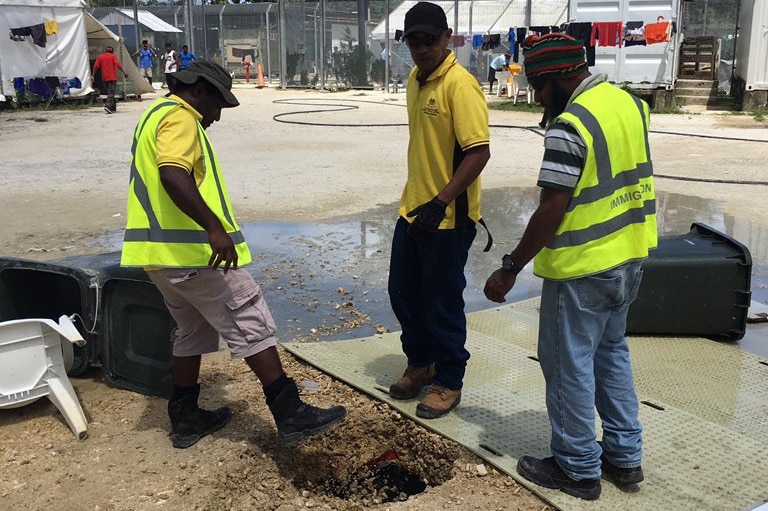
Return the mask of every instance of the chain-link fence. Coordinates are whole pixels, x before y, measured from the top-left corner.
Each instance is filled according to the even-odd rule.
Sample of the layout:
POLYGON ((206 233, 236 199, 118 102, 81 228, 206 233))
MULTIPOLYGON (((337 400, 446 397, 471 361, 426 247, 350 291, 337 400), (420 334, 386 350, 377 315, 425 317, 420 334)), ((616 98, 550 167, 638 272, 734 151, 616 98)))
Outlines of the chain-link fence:
MULTIPOLYGON (((174 33, 155 32, 142 25, 142 39, 147 39, 161 54, 167 41, 178 51, 185 43, 197 57, 213 60, 227 67, 236 79, 255 79, 259 65, 266 82, 286 87, 380 88, 388 84, 391 91, 399 90, 398 84, 404 84, 413 65, 409 50, 399 37, 405 13, 417 0, 371 0, 310 2, 303 0, 282 0, 278 3, 195 5, 190 0, 179 6, 149 6, 140 8, 182 31, 174 33)), ((481 81, 485 80, 490 61, 497 55, 508 51, 513 54, 522 30, 556 27, 568 21, 568 0, 437 0, 445 11, 454 36, 451 46, 460 62, 481 81)), ((93 12, 97 20, 104 12, 93 12)))
POLYGON ((686 39, 696 37, 715 37, 717 53, 715 60, 718 67, 714 74, 715 78, 718 82, 718 92, 725 95, 730 94, 732 81, 734 76, 740 0, 704 0, 695 2, 685 2, 682 23, 682 32, 686 39))

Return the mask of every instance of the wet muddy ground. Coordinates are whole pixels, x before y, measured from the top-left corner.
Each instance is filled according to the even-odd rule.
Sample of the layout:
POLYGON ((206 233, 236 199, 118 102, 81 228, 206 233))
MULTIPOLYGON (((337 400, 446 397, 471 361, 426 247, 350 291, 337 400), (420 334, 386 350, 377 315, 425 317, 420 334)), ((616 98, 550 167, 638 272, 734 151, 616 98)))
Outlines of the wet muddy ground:
MULTIPOLYGON (((399 325, 391 310, 387 293, 387 281, 390 246, 398 205, 390 203, 351 217, 341 217, 322 223, 261 222, 244 224, 243 229, 252 249, 255 261, 248 269, 261 285, 270 304, 283 340, 335 340, 369 336, 378 332, 399 330, 399 325)), ((484 191, 484 213, 495 243, 489 253, 482 252, 489 235, 480 225, 467 266, 466 312, 476 311, 496 306, 485 298, 482 291, 486 279, 497 266, 501 254, 510 252, 521 235, 538 201, 538 190, 534 188, 507 188, 484 191)), ((721 213, 717 201, 661 192, 658 196, 658 218, 661 236, 678 236, 689 232, 693 223, 701 223, 738 241, 746 229, 753 238, 767 239, 768 231, 765 227, 721 213)), ((753 301, 768 303, 768 260, 765 253, 749 253, 753 260, 751 289, 753 301)), ((539 296, 542 282, 532 272, 532 265, 528 265, 507 297, 507 303, 539 296)), ((749 325, 744 339, 734 344, 747 351, 764 356, 768 355, 768 327, 749 325)), ((111 250, 120 249, 121 232, 113 232, 90 241, 111 250)), ((692 299, 695 292, 703 283, 692 283, 692 299)), ((701 254, 701 263, 710 256, 701 254)))

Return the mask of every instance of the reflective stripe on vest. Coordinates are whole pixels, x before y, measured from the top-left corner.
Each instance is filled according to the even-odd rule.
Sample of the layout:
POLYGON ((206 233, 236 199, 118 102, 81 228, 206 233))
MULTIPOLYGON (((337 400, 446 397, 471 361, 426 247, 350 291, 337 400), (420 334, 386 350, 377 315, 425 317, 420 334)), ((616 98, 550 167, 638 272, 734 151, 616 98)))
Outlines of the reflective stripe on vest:
POLYGON ((558 119, 571 125, 578 131, 587 146, 587 159, 563 220, 554 238, 534 259, 534 272, 541 277, 557 280, 575 278, 600 272, 628 261, 647 257, 648 249, 656 246, 657 241, 654 191, 645 107, 644 102, 606 83, 597 85, 581 94, 558 119), (605 123, 617 125, 625 129, 604 130, 605 123), (642 128, 643 146, 639 146, 639 132, 642 128), (633 99, 636 109, 629 105, 629 98, 633 99), (642 121, 638 125, 637 111, 642 121), (615 153, 611 155, 609 148, 614 148, 615 153))
MULTIPOLYGON (((211 255, 211 249, 206 231, 176 207, 167 195, 155 192, 156 196, 150 197, 150 192, 141 170, 158 173, 154 178, 160 181, 157 166, 148 160, 155 157, 154 139, 142 138, 146 129, 156 130, 162 120, 173 108, 182 107, 181 103, 163 98, 150 108, 140 120, 133 138, 128 216, 128 225, 125 232, 121 263, 125 266, 201 267, 207 265, 211 255), (136 152, 140 144, 149 144, 150 151, 136 152), (159 219, 156 208, 163 212, 164 226, 159 219), (148 225, 143 227, 143 217, 148 225)), ((206 170, 206 175, 198 188, 207 204, 220 219, 235 244, 238 255, 238 266, 251 263, 251 256, 243 235, 233 218, 225 186, 220 174, 218 160, 202 126, 198 122, 198 132, 206 170), (213 184, 205 182, 213 178, 213 184)))

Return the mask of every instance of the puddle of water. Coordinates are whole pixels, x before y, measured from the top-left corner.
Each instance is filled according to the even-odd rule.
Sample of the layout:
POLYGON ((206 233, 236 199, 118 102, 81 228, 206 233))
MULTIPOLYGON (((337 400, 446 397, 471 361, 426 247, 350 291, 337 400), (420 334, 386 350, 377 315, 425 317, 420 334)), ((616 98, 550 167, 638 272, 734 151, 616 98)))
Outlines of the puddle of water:
MULTIPOLYGON (((247 268, 262 287, 277 322, 281 340, 309 337, 331 340, 372 336, 378 327, 396 331, 400 328, 390 308, 387 289, 390 246, 398 208, 392 204, 373 209, 356 216, 334 219, 324 223, 298 223, 264 222, 244 224, 242 228, 252 250, 255 262, 247 268)), ((467 287, 465 293, 466 311, 471 312, 496 306, 484 297, 482 290, 487 278, 500 264, 501 255, 514 248, 538 202, 538 188, 510 188, 484 191, 483 211, 495 243, 489 254, 481 251, 487 240, 486 231, 480 226, 466 267, 467 287)), ((724 215, 716 201, 675 194, 658 194, 658 217, 661 236, 686 234, 694 222, 703 223, 730 236, 749 247, 753 260, 752 283, 752 300, 768 304, 768 228, 749 221, 724 215)), ((540 295, 541 280, 532 274, 531 264, 519 276, 515 287, 506 298, 509 303, 540 295)), ((768 356, 768 326, 763 331, 748 324, 748 335, 737 344, 747 351, 768 356)), ((93 240, 94 244, 102 245, 112 251, 120 248, 122 232, 114 232, 93 240)))

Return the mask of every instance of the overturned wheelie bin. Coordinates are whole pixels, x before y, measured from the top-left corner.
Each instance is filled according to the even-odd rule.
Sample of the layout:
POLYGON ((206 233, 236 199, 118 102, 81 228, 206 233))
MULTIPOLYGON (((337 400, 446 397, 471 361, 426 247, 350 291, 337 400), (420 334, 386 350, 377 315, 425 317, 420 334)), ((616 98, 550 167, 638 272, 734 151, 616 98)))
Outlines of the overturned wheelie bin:
POLYGON ((169 397, 172 389, 170 365, 171 357, 170 333, 175 325, 165 306, 161 295, 142 269, 120 267, 120 252, 89 256, 79 256, 50 261, 36 261, 17 258, 0 258, 0 321, 37 318, 57 319, 62 315, 70 316, 86 342, 85 346, 75 348, 74 362, 68 372, 70 376, 81 375, 91 367, 100 367, 104 370, 106 378, 116 386, 150 395, 169 397))

